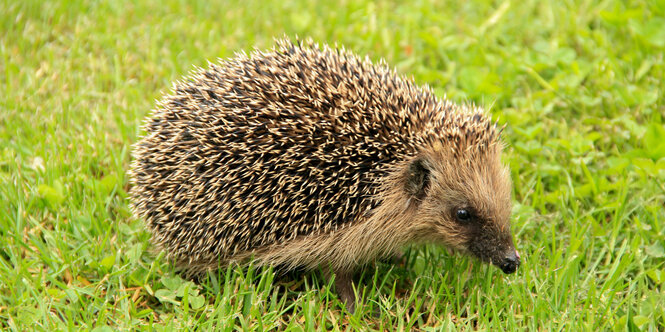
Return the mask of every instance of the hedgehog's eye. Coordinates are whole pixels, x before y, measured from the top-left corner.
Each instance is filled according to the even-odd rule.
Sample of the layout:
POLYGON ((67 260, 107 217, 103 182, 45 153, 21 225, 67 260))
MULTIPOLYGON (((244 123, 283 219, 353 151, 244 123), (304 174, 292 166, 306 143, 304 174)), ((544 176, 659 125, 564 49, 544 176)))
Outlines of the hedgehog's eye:
POLYGON ((469 222, 472 218, 472 216, 469 210, 465 209, 458 209, 456 212, 456 217, 459 222, 463 222, 464 223, 469 222))

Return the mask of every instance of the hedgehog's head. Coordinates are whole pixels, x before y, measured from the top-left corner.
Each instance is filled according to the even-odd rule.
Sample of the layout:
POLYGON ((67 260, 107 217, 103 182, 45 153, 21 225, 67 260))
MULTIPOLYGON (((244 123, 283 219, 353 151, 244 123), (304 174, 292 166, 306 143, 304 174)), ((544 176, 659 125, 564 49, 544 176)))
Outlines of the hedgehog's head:
POLYGON ((510 222, 511 200, 511 183, 509 171, 501 162, 502 145, 499 141, 500 130, 483 116, 468 116, 458 120, 455 131, 440 137, 408 162, 405 171, 405 190, 414 209, 414 222, 420 225, 429 239, 472 254, 484 261, 489 262, 499 267, 505 273, 514 273, 520 264, 520 257, 515 248, 511 233, 510 222))

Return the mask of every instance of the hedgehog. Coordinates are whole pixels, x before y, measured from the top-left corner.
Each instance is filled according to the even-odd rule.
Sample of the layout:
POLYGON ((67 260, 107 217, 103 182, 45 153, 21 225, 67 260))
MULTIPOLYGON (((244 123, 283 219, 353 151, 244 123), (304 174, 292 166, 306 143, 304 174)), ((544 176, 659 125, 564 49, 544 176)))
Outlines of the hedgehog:
POLYGON ((483 108, 470 104, 458 104, 436 96, 428 86, 421 87, 388 67, 382 59, 378 64, 344 49, 300 40, 293 42, 284 37, 270 50, 236 54, 233 58, 209 64, 207 69, 197 68, 161 99, 143 126, 145 134, 134 145, 131 169, 131 209, 137 217, 144 220, 154 243, 177 267, 190 273, 200 273, 232 264, 278 267, 282 270, 325 268, 334 280, 335 290, 349 311, 354 311, 356 301, 352 276, 358 268, 377 259, 394 257, 411 244, 436 243, 471 255, 499 267, 506 275, 516 271, 521 262, 510 231, 511 181, 507 167, 502 164, 501 128, 483 108))

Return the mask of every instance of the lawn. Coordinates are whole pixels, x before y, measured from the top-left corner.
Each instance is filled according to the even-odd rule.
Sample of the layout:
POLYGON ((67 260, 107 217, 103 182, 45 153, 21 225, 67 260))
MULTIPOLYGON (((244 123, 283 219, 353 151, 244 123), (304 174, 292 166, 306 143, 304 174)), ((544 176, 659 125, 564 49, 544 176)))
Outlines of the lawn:
POLYGON ((275 329, 484 330, 665 330, 665 2, 658 0, 630 1, 455 1, 371 2, 363 0, 334 2, 294 1, 78 1, 0 0, 0 330, 89 330, 203 328, 255 330, 275 329), (128 207, 128 169, 132 144, 140 134, 139 124, 170 85, 194 68, 241 51, 271 48, 274 38, 287 34, 339 45, 377 61, 382 57, 403 74, 456 102, 470 101, 489 108, 493 117, 505 125, 506 162, 510 167, 514 184, 513 232, 524 263, 515 275, 504 275, 496 268, 435 246, 409 248, 404 265, 381 263, 366 267, 360 276, 363 303, 354 315, 348 315, 320 272, 282 274, 269 269, 229 268, 212 273, 196 283, 182 279, 163 256, 153 250, 141 220, 133 218, 128 207))

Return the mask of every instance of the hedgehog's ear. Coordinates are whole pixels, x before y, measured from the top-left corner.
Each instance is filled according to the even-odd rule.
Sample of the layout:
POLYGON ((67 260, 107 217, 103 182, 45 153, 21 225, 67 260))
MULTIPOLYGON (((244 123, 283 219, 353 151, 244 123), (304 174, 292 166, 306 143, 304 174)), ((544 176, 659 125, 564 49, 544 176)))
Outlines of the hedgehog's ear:
POLYGON ((431 167, 429 161, 422 157, 414 160, 410 163, 407 170, 405 188, 407 193, 418 199, 422 199, 424 197, 429 186, 430 180, 431 167))

